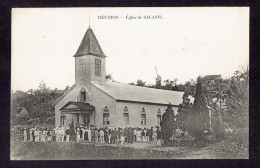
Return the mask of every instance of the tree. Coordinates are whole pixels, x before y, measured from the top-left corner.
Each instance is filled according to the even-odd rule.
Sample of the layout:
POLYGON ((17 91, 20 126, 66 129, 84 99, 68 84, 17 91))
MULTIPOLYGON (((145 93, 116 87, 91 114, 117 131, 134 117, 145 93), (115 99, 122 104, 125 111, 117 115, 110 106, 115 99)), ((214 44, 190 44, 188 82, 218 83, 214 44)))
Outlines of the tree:
POLYGON ((229 82, 229 87, 226 95, 226 103, 228 107, 228 110, 224 111, 224 121, 228 123, 231 126, 235 128, 248 128, 249 124, 249 73, 248 66, 246 70, 243 69, 239 71, 236 71, 234 75, 229 82))
POLYGON ((112 80, 112 76, 113 75, 110 74, 106 75, 106 80, 112 80))
POLYGON ((177 122, 178 128, 185 132, 186 132, 187 128, 186 130, 185 122, 187 122, 187 117, 188 115, 191 111, 192 104, 191 104, 189 99, 187 98, 189 97, 183 96, 183 100, 182 104, 179 105, 177 117, 177 122))
POLYGON ((162 132, 162 138, 164 141, 165 145, 169 145, 169 139, 173 134, 173 130, 174 132, 177 128, 177 124, 175 120, 174 110, 172 108, 172 104, 170 104, 166 107, 168 108, 164 111, 166 111, 162 116, 161 128, 162 132))
POLYGON ((178 78, 175 78, 174 81, 174 85, 177 86, 177 84, 178 78))
POLYGON ((195 138, 195 140, 203 140, 204 138, 204 132, 210 131, 210 121, 209 110, 207 106, 207 103, 205 95, 205 89, 203 89, 202 84, 202 78, 200 77, 198 77, 197 81, 195 97, 194 103, 191 108, 191 111, 187 114, 187 118, 185 123, 185 127, 189 133, 189 134, 195 138))
POLYGON ((164 79, 165 86, 163 88, 166 90, 171 90, 171 85, 172 81, 169 79, 165 80, 164 79))
POLYGON ((156 80, 155 88, 159 88, 157 89, 161 88, 161 76, 157 75, 156 80))
POLYGON ((145 86, 145 83, 147 83, 141 80, 139 78, 136 83, 137 83, 137 86, 145 86))
POLYGON ((195 91, 196 85, 195 85, 193 80, 185 82, 185 84, 180 84, 176 86, 178 89, 178 91, 183 91, 185 96, 188 97, 190 95, 194 97, 195 95, 195 91))
POLYGON ((46 84, 43 80, 39 83, 39 87, 38 87, 40 92, 43 92, 41 93, 45 92, 45 93, 50 91, 50 88, 46 86, 46 84))
POLYGON ((42 81, 39 85, 39 89, 35 90, 30 89, 27 92, 19 91, 12 93, 11 98, 11 117, 12 125, 21 124, 33 123, 37 122, 45 123, 47 120, 47 118, 54 116, 54 110, 53 103, 67 90, 60 90, 56 89, 52 90, 47 87, 45 82, 42 81), (29 116, 21 116, 17 115, 16 116, 18 107, 24 107, 28 110, 29 116))

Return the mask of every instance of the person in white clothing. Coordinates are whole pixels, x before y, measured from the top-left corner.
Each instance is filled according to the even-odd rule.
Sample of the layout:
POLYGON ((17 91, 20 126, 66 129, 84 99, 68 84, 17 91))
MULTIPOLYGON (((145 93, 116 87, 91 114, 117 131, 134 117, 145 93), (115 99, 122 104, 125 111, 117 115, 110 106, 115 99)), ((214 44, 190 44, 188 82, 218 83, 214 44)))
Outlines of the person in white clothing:
POLYGON ((157 130, 156 132, 154 129, 153 134, 152 136, 154 141, 157 141, 157 130))
POLYGON ((63 126, 60 130, 60 138, 61 138, 60 142, 63 142, 64 141, 65 133, 64 127, 63 126))
POLYGON ((77 128, 76 135, 76 139, 77 143, 80 143, 80 130, 81 129, 77 128))
POLYGON ((88 135, 88 140, 90 143, 92 139, 90 127, 89 127, 87 131, 88 135))
POLYGON ((120 143, 121 141, 120 145, 122 146, 124 144, 125 140, 125 138, 123 134, 120 136, 120 143))
POLYGON ((51 133, 50 129, 47 129, 47 142, 50 142, 52 139, 51 133))
POLYGON ((147 131, 145 127, 144 129, 144 134, 143 141, 147 141, 147 131))
POLYGON ((134 129, 134 142, 137 142, 138 133, 136 129, 134 129))
POLYGON ((104 132, 102 128, 99 133, 100 135, 100 142, 103 143, 104 143, 104 132))
POLYGON ((34 132, 35 138, 35 142, 39 142, 39 130, 37 129, 36 128, 34 132))
POLYGON ((33 140, 33 138, 32 131, 33 133, 33 128, 31 128, 30 131, 30 142, 34 141, 33 140))
POLYGON ((54 130, 55 140, 57 143, 58 141, 58 136, 57 131, 58 133, 58 127, 56 127, 52 130, 54 130))
POLYGON ((47 142, 48 141, 47 136, 47 130, 46 127, 43 131, 43 142, 47 142), (46 139, 47 139, 47 140, 46 141, 46 139))
POLYGON ((37 130, 39 131, 39 142, 42 142, 42 129, 37 130))
POLYGON ((42 132, 42 142, 46 142, 45 139, 45 129, 43 129, 42 132))
POLYGON ((83 132, 82 139, 83 143, 85 140, 85 136, 88 136, 84 134, 86 133, 86 128, 83 127, 82 130, 83 131, 82 134, 83 132))
POLYGON ((61 127, 59 126, 56 130, 56 141, 59 142, 60 142, 60 131, 61 127))
POLYGON ((24 140, 26 143, 27 139, 27 130, 28 129, 24 128, 24 140))

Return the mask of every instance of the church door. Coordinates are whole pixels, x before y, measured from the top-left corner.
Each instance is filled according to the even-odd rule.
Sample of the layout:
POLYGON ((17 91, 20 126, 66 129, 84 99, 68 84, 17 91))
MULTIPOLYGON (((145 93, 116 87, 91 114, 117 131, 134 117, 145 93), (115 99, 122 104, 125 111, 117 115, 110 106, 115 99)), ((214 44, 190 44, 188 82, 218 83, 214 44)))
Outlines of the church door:
POLYGON ((86 123, 89 124, 90 124, 90 114, 88 112, 86 115, 87 120, 86 123))
POLYGON ((90 122, 90 114, 88 113, 84 113, 82 114, 83 116, 83 122, 85 126, 89 124, 90 122))
POLYGON ((86 113, 84 113, 82 114, 83 120, 84 125, 86 125, 86 113))

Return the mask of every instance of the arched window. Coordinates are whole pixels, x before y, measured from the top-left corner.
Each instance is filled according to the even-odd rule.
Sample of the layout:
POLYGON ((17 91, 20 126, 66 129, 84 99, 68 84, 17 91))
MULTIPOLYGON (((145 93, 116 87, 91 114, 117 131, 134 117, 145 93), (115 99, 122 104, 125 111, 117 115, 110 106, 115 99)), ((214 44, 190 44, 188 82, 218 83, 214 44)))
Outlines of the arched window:
POLYGON ((87 98, 86 93, 87 93, 84 87, 83 86, 80 90, 80 91, 79 95, 80 93, 79 97, 79 101, 82 102, 86 102, 86 96, 87 98))
POLYGON ((141 111, 141 125, 146 125, 146 113, 145 115, 146 112, 144 106, 141 111))
POLYGON ((158 109, 157 114, 157 123, 160 127, 161 119, 161 111, 162 110, 158 109))
POLYGON ((109 110, 106 105, 105 108, 103 110, 103 125, 109 125, 110 124, 109 119, 109 110))
POLYGON ((125 106, 123 113, 124 123, 125 125, 129 125, 129 115, 127 106, 125 106))
POLYGON ((83 85, 79 90, 77 96, 77 100, 75 101, 81 102, 85 102, 89 103, 90 101, 90 96, 88 91, 87 88, 86 89, 83 85))

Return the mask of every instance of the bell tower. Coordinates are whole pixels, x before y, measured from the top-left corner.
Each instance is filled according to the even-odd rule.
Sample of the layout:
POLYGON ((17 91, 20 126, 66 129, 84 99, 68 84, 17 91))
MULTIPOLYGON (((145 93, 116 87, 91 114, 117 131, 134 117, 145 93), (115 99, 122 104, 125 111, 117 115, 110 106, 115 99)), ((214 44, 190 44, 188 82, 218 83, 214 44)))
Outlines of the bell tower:
POLYGON ((103 52, 100 46, 92 29, 89 27, 87 30, 75 55, 74 54, 75 60, 75 83, 78 85, 85 85, 93 81, 103 83, 107 82, 106 81, 106 64, 105 60, 106 56, 103 52))

